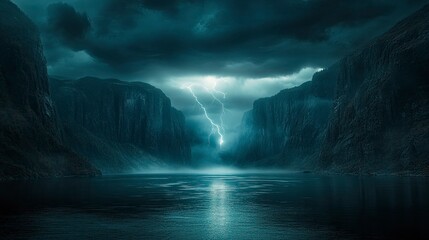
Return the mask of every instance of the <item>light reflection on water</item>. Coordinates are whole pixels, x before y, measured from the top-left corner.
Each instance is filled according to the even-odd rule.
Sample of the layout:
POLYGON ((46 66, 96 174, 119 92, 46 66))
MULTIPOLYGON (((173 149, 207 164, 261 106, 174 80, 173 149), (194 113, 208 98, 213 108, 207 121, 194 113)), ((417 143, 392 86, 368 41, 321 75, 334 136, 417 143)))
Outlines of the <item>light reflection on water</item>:
POLYGON ((221 180, 216 180, 211 183, 210 188, 210 195, 211 193, 210 200, 210 226, 212 230, 217 231, 224 232, 226 228, 225 228, 228 221, 228 204, 226 203, 228 200, 228 192, 227 185, 221 180))
POLYGON ((429 178, 395 177, 321 176, 307 174, 215 175, 162 175, 141 175, 111 176, 88 179, 61 179, 0 183, 0 238, 49 239, 215 239, 371 239, 417 238, 427 236, 429 220, 429 178))

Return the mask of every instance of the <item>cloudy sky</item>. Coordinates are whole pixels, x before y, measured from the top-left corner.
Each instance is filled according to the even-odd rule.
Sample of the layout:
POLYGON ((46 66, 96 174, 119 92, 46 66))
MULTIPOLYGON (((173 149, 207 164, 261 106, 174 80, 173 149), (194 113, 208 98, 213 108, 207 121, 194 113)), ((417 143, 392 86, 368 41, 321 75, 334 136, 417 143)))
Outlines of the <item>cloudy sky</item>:
POLYGON ((329 66, 341 57, 362 46, 372 38, 384 32, 396 22, 422 6, 428 0, 219 0, 36 0, 12 0, 40 27, 50 74, 67 78, 77 78, 89 75, 104 78, 116 78, 127 81, 144 81, 161 88, 172 100, 173 105, 183 111, 189 120, 207 127, 201 110, 186 87, 193 83, 195 93, 208 107, 209 114, 216 119, 221 107, 206 94, 216 85, 216 89, 226 93, 225 100, 220 93, 215 93, 225 104, 225 127, 231 130, 239 124, 242 113, 250 109, 254 100, 260 97, 273 95, 282 89, 295 86, 311 79, 312 73, 329 66))

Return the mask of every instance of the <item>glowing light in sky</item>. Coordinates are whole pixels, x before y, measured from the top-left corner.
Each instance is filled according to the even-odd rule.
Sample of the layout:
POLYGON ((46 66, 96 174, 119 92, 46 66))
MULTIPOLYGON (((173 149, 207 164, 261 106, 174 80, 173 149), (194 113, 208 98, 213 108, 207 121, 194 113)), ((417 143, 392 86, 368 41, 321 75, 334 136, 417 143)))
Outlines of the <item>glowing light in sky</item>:
POLYGON ((216 89, 217 82, 214 80, 208 77, 206 85, 194 83, 182 86, 182 89, 186 89, 190 92, 193 97, 195 101, 200 107, 203 112, 205 117, 211 126, 211 131, 208 137, 210 144, 210 139, 213 134, 218 135, 218 143, 221 147, 224 142, 224 135, 225 131, 224 126, 223 117, 225 113, 225 108, 224 104, 222 100, 226 99, 226 94, 220 90, 216 89), (221 106, 221 110, 219 118, 219 124, 213 118, 209 116, 206 106, 200 101, 195 93, 194 88, 197 87, 204 89, 208 93, 211 98, 221 106), (217 96, 220 95, 221 99, 217 96))
MULTIPOLYGON (((216 139, 216 144, 225 146, 225 142, 229 142, 236 137, 233 132, 226 132, 229 128, 239 125, 244 110, 252 108, 252 101, 262 97, 271 96, 275 94, 281 89, 291 88, 300 85, 305 82, 311 80, 312 76, 323 69, 316 67, 304 67, 297 72, 287 75, 272 76, 251 78, 252 77, 243 77, 208 75, 187 75, 170 77, 167 83, 167 89, 171 89, 170 94, 173 100, 176 95, 178 101, 181 105, 175 105, 179 109, 189 109, 189 101, 183 101, 183 95, 173 92, 180 88, 190 94, 194 98, 188 98, 194 101, 196 106, 203 111, 197 116, 199 121, 207 122, 211 127, 211 131, 209 128, 208 141, 210 145, 210 140, 216 139), (224 107, 228 96, 230 110, 224 107), (226 95, 224 89, 234 89, 226 95), (213 105, 218 111, 211 111, 213 105)), ((163 86, 158 87, 163 88, 163 86)))

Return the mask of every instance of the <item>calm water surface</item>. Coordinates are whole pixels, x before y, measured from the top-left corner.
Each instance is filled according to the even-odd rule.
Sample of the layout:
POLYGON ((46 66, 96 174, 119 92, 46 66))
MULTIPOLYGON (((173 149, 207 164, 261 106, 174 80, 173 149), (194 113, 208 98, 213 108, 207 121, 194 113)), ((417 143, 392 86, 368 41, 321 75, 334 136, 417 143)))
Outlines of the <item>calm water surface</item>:
POLYGON ((346 176, 321 176, 310 174, 297 174, 185 175, 152 174, 144 175, 107 176, 96 178, 76 178, 0 183, 0 239, 265 239, 428 239, 429 233, 429 179, 422 177, 396 177, 376 176, 372 177, 346 176))

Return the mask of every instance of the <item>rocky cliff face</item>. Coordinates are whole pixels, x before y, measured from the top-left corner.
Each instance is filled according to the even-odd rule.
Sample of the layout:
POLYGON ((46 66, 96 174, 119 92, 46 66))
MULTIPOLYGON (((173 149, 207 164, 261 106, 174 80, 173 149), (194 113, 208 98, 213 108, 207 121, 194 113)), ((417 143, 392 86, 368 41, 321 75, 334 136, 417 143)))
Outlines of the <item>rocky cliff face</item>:
POLYGON ((287 165, 296 164, 301 166, 315 161, 323 139, 330 111, 335 94, 335 83, 338 69, 336 65, 315 74, 312 81, 304 83, 301 86, 290 89, 283 90, 273 97, 261 99, 254 102, 253 109, 245 114, 243 119, 242 128, 239 145, 237 150, 238 154, 239 164, 250 165, 287 165))
POLYGON ((164 162, 171 164, 187 164, 190 159, 190 147, 185 130, 185 120, 182 113, 171 107, 170 99, 160 90, 148 84, 137 82, 125 82, 113 79, 102 79, 87 77, 76 80, 66 80, 51 79, 51 87, 54 101, 57 107, 59 116, 65 128, 64 138, 70 147, 92 160, 97 167, 109 172, 125 171, 156 163, 155 159, 160 159, 164 162))
POLYGON ((350 172, 397 171, 409 170, 415 172, 429 170, 429 56, 429 4, 416 13, 400 22, 389 31, 374 41, 363 50, 355 53, 341 60, 337 87, 337 92, 332 114, 320 159, 322 166, 332 169, 350 172))
POLYGON ((239 145, 238 158, 240 163, 250 164, 259 163, 270 165, 301 162, 299 166, 309 166, 342 172, 400 172, 407 171, 415 173, 429 173, 429 51, 429 4, 416 13, 400 22, 389 31, 375 40, 363 49, 343 59, 332 67, 315 75, 312 81, 295 88, 284 90, 272 98, 261 99, 255 102, 253 110, 246 114, 243 121, 242 141, 239 145))
POLYGON ((0 7, 0 179, 11 178, 97 174, 96 170, 87 162, 62 146, 59 136, 59 130, 56 123, 56 117, 49 92, 46 66, 38 31, 32 22, 13 4, 6 0, 0 0, 0 7))

